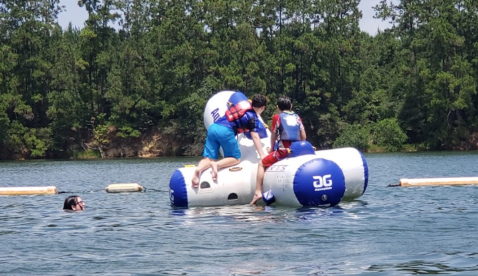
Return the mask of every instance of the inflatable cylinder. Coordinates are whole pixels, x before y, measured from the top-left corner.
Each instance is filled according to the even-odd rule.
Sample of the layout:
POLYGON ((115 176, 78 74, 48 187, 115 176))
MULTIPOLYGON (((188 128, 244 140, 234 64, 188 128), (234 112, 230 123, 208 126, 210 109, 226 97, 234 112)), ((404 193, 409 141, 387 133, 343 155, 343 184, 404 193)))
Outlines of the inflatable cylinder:
POLYGON ((332 161, 338 165, 343 173, 346 185, 346 188, 343 200, 350 200, 358 198, 364 194, 368 185, 369 175, 367 162, 361 152, 354 148, 339 148, 336 149, 316 151, 315 153, 317 157, 323 158, 332 161))
POLYGON ((344 148, 322 151, 318 151, 313 155, 304 155, 296 157, 289 157, 276 163, 267 169, 264 178, 263 191, 270 191, 275 199, 275 204, 294 206, 319 206, 328 207, 337 205, 342 199, 354 199, 361 196, 364 192, 366 188, 368 180, 368 172, 366 164, 357 150, 352 148, 344 148))
POLYGON ((108 185, 105 189, 107 193, 113 193, 132 192, 140 192, 144 190, 142 186, 136 183, 118 183, 116 184, 112 184, 108 185))
POLYGON ((240 165, 224 169, 219 171, 217 181, 212 180, 211 168, 201 174, 198 188, 192 188, 192 178, 196 167, 187 167, 176 170, 173 174, 170 181, 170 201, 173 206, 181 207, 208 206, 240 205, 250 203, 253 196, 255 187, 251 185, 252 181, 251 177, 256 175, 256 165, 244 160, 240 165))
POLYGON ((0 187, 0 195, 44 195, 57 194, 57 188, 54 186, 46 186, 44 187, 0 187))
POLYGON ((274 196, 276 204, 291 206, 335 206, 340 202, 344 195, 346 190, 344 176, 337 164, 326 159, 318 158, 314 155, 305 155, 293 158, 287 158, 276 163, 267 169, 264 179, 263 190, 268 191, 274 196))

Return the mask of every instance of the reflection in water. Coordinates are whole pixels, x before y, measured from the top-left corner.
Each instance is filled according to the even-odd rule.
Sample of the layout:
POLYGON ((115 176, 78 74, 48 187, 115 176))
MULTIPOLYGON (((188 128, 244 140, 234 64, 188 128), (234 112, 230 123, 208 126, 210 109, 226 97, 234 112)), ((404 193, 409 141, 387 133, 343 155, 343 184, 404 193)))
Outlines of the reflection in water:
POLYGON ((226 220, 232 221, 253 222, 283 223, 293 221, 302 221, 306 222, 329 217, 336 214, 343 214, 344 212, 338 207, 331 208, 309 207, 304 207, 300 208, 279 206, 279 207, 272 206, 250 205, 241 205, 239 206, 211 207, 175 208, 171 208, 171 216, 178 216, 186 222, 187 221, 194 223, 205 223, 209 224, 214 223, 222 224, 226 220))

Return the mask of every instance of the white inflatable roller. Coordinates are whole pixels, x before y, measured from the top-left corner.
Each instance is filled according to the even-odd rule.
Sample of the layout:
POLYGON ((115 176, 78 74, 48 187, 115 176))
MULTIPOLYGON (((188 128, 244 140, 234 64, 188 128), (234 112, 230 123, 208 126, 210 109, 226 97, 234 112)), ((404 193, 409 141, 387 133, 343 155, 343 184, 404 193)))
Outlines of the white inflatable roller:
POLYGON ((265 174, 263 188, 264 191, 270 191, 275 198, 275 202, 282 205, 297 206, 334 206, 344 199, 348 200, 358 198, 365 192, 368 182, 368 170, 366 162, 361 153, 357 150, 353 148, 340 148, 330 150, 316 151, 315 154, 306 154, 295 157, 289 157, 276 163, 267 169, 265 174))
POLYGON ((365 193, 368 183, 368 166, 365 158, 360 151, 354 148, 339 148, 337 149, 316 151, 315 153, 317 157, 332 161, 338 165, 343 173, 346 186, 346 188, 343 200, 350 200, 355 199, 361 196, 365 193))
MULTIPOLYGON (((368 181, 368 168, 364 157, 359 151, 353 148, 346 148, 318 151, 314 151, 309 142, 296 142, 291 156, 274 164, 266 170, 264 180, 263 191, 268 191, 267 195, 272 195, 273 199, 266 201, 275 205, 300 206, 334 206, 344 199, 354 199, 359 197, 365 192, 368 181)), ((206 170, 201 174, 199 188, 193 188, 192 183, 195 167, 188 167, 177 169, 173 174, 170 180, 170 201, 173 206, 182 207, 229 205, 249 204, 253 197, 256 183, 257 165, 260 160, 252 141, 242 134, 238 134, 238 141, 242 156, 240 164, 231 168, 226 168, 219 171, 217 182, 212 181, 211 169, 206 170)), ((234 91, 224 91, 216 94, 208 101, 204 113, 204 122, 207 129, 215 121, 225 114, 227 107, 226 103, 234 91)), ((270 131, 267 137, 261 140, 264 152, 270 144, 270 131)))

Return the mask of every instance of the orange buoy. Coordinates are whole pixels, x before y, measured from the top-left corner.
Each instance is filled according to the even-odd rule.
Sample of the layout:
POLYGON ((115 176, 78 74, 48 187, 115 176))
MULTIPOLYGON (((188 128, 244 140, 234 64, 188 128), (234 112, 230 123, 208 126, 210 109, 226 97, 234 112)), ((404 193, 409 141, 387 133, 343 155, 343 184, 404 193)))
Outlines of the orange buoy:
POLYGON ((406 178, 400 179, 399 184, 401 186, 427 186, 450 185, 478 185, 478 177, 449 177, 447 178, 420 178, 410 179, 406 178))
POLYGON ((57 188, 54 186, 45 186, 43 187, 0 187, 0 195, 44 195, 57 194, 57 188))

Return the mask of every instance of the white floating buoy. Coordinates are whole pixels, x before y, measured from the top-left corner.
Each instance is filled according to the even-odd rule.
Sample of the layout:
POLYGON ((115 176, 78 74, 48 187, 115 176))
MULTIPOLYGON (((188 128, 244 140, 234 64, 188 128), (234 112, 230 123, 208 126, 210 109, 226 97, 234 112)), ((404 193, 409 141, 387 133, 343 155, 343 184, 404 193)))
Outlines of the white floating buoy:
POLYGON ((406 178, 400 179, 399 184, 401 186, 427 186, 450 185, 474 185, 478 184, 478 177, 451 177, 447 178, 420 178, 410 179, 406 178))
POLYGON ((0 187, 0 195, 42 195, 57 194, 57 188, 54 186, 45 186, 43 187, 0 187))
POLYGON ((106 192, 111 193, 133 192, 141 192, 145 189, 142 186, 137 183, 118 183, 116 184, 111 184, 109 185, 105 188, 106 192))

